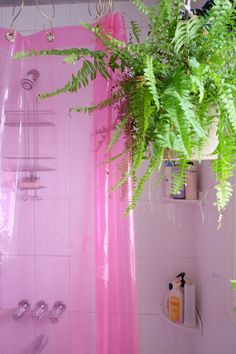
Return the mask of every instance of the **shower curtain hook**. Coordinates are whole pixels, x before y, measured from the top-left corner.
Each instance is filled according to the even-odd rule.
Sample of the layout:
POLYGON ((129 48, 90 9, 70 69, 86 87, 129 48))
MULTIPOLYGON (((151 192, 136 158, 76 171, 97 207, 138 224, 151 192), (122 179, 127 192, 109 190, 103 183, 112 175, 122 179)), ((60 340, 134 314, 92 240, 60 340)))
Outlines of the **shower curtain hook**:
POLYGON ((97 15, 96 20, 102 18, 100 17, 104 16, 106 8, 106 0, 97 0, 96 3, 96 9, 97 15))
POLYGON ((22 0, 20 8, 16 15, 14 17, 15 12, 16 4, 15 6, 15 2, 14 0, 13 15, 14 16, 10 27, 11 27, 11 31, 7 32, 5 36, 8 41, 13 42, 15 39, 15 24, 16 20, 22 11, 24 6, 24 1, 26 0, 22 0))
POLYGON ((96 19, 100 19, 102 17, 106 14, 107 5, 108 3, 108 10, 111 11, 113 10, 113 0, 97 0, 96 5, 96 9, 98 16, 97 15, 96 19))
POLYGON ((113 0, 108 0, 108 6, 110 11, 113 11, 113 0))
POLYGON ((47 40, 50 42, 52 42, 55 38, 53 31, 53 28, 52 21, 55 15, 55 7, 54 0, 52 0, 53 13, 51 17, 46 14, 46 13, 41 10, 39 4, 38 0, 35 0, 36 5, 37 9, 42 16, 49 22, 51 29, 51 31, 48 31, 45 27, 45 25, 43 25, 47 36, 47 40))

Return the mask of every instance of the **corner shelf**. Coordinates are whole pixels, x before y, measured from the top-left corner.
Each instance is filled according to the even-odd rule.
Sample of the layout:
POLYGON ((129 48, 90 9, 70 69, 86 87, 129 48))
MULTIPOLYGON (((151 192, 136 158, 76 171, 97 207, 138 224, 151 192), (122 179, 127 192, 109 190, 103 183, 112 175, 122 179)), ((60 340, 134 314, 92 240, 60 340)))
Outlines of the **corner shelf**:
POLYGON ((164 310, 162 306, 162 309, 160 315, 161 317, 171 325, 178 328, 189 331, 194 332, 200 332, 201 336, 203 335, 203 325, 202 320, 196 308, 196 327, 193 327, 187 326, 183 324, 173 322, 170 320, 169 319, 164 310))

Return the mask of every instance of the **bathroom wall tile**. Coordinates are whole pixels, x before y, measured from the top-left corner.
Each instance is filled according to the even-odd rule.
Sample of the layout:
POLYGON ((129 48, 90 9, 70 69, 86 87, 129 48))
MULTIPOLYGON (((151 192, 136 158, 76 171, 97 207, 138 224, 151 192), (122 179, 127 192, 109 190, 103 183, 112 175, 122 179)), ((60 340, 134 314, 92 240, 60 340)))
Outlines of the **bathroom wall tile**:
MULTIPOLYGON (((35 28, 35 13, 34 8, 33 6, 27 7, 25 6, 18 17, 15 23, 16 30, 19 32, 22 30, 31 30, 35 28)), ((2 10, 2 27, 10 28, 12 20, 13 20, 13 8, 12 6, 10 7, 4 7, 0 10, 2 10)), ((16 10, 15 14, 19 11, 19 6, 16 10)))
POLYGON ((140 315, 141 329, 141 353, 155 354, 160 353, 171 354, 175 353, 175 329, 171 326, 163 319, 159 316, 151 315, 140 315))
MULTIPOLYGON (((39 129, 39 140, 40 146, 46 144, 69 144, 69 126, 70 122, 69 111, 69 99, 68 94, 63 94, 63 95, 43 100, 39 100, 39 103, 37 107, 39 114, 40 120, 52 123, 55 125, 48 127, 43 127, 39 129), (49 114, 45 114, 46 111, 49 114)), ((51 89, 47 90, 42 84, 41 92, 50 91, 51 93, 51 89)), ((60 83, 55 87, 60 87, 61 85, 60 83)), ((69 76, 68 74, 66 80, 68 80, 69 76)))
POLYGON ((69 263, 67 257, 57 257, 35 256, 35 295, 37 300, 44 299, 48 304, 51 309, 56 301, 63 301, 68 307, 69 299, 69 263))
POLYGON ((140 288, 141 295, 140 312, 143 314, 159 314, 161 310, 161 304, 163 304, 164 298, 168 289, 168 284, 175 276, 175 264, 174 259, 152 259, 142 259, 141 264, 141 290, 140 288))
POLYGON ((176 230, 175 226, 176 220, 176 205, 167 204, 164 205, 157 201, 152 201, 150 206, 149 201, 140 200, 134 212, 135 227, 136 235, 136 248, 138 257, 174 257, 174 241, 176 237, 176 230))
POLYGON ((175 249, 174 254, 175 252, 175 257, 196 257, 196 240, 197 236, 195 227, 193 227, 195 219, 194 218, 195 212, 197 207, 198 209, 198 204, 185 204, 176 204, 176 213, 175 232, 174 245, 175 249))
POLYGON ((3 309, 14 309, 21 299, 28 299, 32 304, 34 301, 34 260, 32 256, 10 256, 2 265, 2 295, 3 309))
POLYGON ((198 336, 196 341, 195 342, 195 353, 198 354, 207 354, 212 353, 216 354, 213 352, 212 339, 212 334, 211 330, 207 329, 204 329, 204 333, 203 336, 198 336))
POLYGON ((70 341, 71 343, 70 354, 78 354, 78 351, 82 353, 91 354, 96 354, 96 321, 95 314, 89 313, 70 313, 70 341))
POLYGON ((69 317, 69 312, 64 312, 58 323, 52 325, 47 317, 44 321, 38 321, 35 325, 35 341, 42 333, 48 337, 48 343, 43 351, 44 354, 54 354, 52 353, 61 354, 69 354, 70 339, 69 338, 70 331, 69 326, 70 326, 69 317))
POLYGON ((35 253, 38 255, 69 255, 69 202, 66 200, 43 200, 35 205, 35 253))
POLYGON ((33 255, 34 251, 34 205, 32 201, 24 201, 21 199, 17 199, 16 203, 14 219, 14 228, 11 249, 12 249, 11 254, 24 255, 33 255))
POLYGON ((208 276, 203 269, 199 263, 198 263, 197 267, 196 278, 196 305, 201 317, 202 321, 203 321, 204 331, 209 331, 211 328, 211 316, 210 307, 209 305, 211 300, 210 293, 210 280, 208 276))
MULTIPOLYGON (((33 6, 24 6, 24 7, 16 21, 16 28, 21 34, 21 31, 30 30, 35 30, 35 24, 36 26, 35 19, 35 7, 33 6)), ((11 7, 10 9, 12 9, 11 7)))
POLYGON ((194 281, 192 282, 196 283, 197 275, 197 262, 195 258, 176 258, 175 261, 175 273, 176 275, 180 273, 180 272, 184 272, 187 274, 185 275, 189 277, 194 281))
POLYGON ((95 295, 96 297, 95 288, 95 259, 92 257, 70 257, 70 307, 71 311, 91 312, 95 312, 95 295))
POLYGON ((69 221, 70 243, 70 255, 85 256, 93 256, 95 251, 94 228, 94 202, 90 199, 83 200, 79 199, 70 200, 70 217, 69 221))
POLYGON ((196 332, 187 332, 181 329, 176 328, 176 354, 190 353, 193 354, 201 354, 196 352, 196 342, 200 336, 200 333, 196 332))
POLYGON ((3 329, 3 354, 21 354, 32 353, 33 346, 32 346, 34 338, 35 338, 34 333, 34 325, 29 315, 16 322, 12 318, 12 312, 4 312, 1 317, 3 329))
POLYGON ((47 188, 41 190, 40 193, 43 199, 51 199, 55 200, 60 199, 67 199, 69 195, 69 148, 67 144, 41 144, 40 149, 42 156, 48 156, 54 158, 51 160, 44 160, 42 163, 40 160, 40 165, 44 167, 54 169, 50 171, 39 172, 41 184, 47 188))
MULTIPOLYGON (((88 143, 90 140, 92 144, 94 130, 93 127, 94 123, 93 119, 93 115, 79 113, 75 112, 76 113, 71 113, 71 115, 67 121, 69 125, 70 129, 70 142, 74 144, 79 143, 88 143)), ((93 101, 92 94, 93 96, 93 91, 91 87, 80 90, 80 100, 76 94, 76 96, 72 96, 69 101, 69 107, 73 107, 78 106, 79 102, 83 102, 83 106, 90 105, 93 101)))
POLYGON ((71 144, 70 149, 70 156, 69 160, 70 166, 70 178, 69 182, 70 188, 70 199, 87 199, 92 197, 92 192, 91 188, 92 184, 93 169, 94 167, 92 163, 93 161, 92 151, 92 147, 89 141, 87 143, 79 144, 71 144))
POLYGON ((136 258, 136 291, 137 299, 138 313, 141 313, 142 305, 142 296, 141 298, 142 290, 142 259, 138 258, 136 258))
MULTIPOLYGON (((1 320, 0 323, 0 352, 3 353, 4 353, 3 350, 3 324, 1 320)), ((0 321, 1 319, 1 314, 0 316, 0 321)))
MULTIPOLYGON (((210 286, 210 300, 208 304, 210 310, 211 332, 211 337, 208 339, 211 341, 212 349, 213 354, 219 354, 224 352, 228 354, 232 354, 235 352, 236 342, 235 332, 235 328, 230 321, 225 311, 224 299, 220 293, 213 287, 215 286, 210 286)), ((236 313, 235 316, 236 319, 236 313)))
MULTIPOLYGON (((70 4, 65 5, 56 5, 55 10, 55 15, 52 21, 53 28, 54 27, 69 25, 70 23, 70 4)), ((43 16, 38 12, 40 11, 36 11, 36 29, 42 30, 43 28, 43 23, 47 29, 50 29, 50 25, 47 20, 43 18, 43 16)), ((51 5, 43 5, 45 6, 40 6, 40 9, 46 14, 50 17, 53 15, 53 9, 51 5)))
POLYGON ((133 5, 132 2, 128 1, 118 1, 114 3, 114 9, 116 12, 120 12, 123 13, 126 19, 127 26, 128 26, 131 19, 132 19, 136 20, 140 25, 141 23, 141 15, 136 6, 133 5))
POLYGON ((224 254, 225 246, 225 235, 233 235, 232 223, 229 219, 227 213, 224 218, 223 223, 221 230, 217 230, 217 219, 218 215, 215 209, 206 207, 208 208, 204 208, 205 221, 203 225, 200 221, 197 226, 197 235, 198 239, 197 248, 197 252, 198 258, 202 266, 209 276, 212 281, 219 292, 223 293, 224 289, 223 285, 224 281, 225 253, 224 254))
POLYGON ((95 5, 94 3, 90 3, 91 16, 90 16, 88 8, 88 3, 78 3, 76 4, 71 4, 71 10, 70 21, 70 25, 80 25, 82 21, 83 22, 93 23, 95 18, 97 15, 95 11, 95 5))
POLYGON ((0 311, 2 308, 2 285, 1 274, 0 276, 0 285, 1 283, 0 290, 0 311))

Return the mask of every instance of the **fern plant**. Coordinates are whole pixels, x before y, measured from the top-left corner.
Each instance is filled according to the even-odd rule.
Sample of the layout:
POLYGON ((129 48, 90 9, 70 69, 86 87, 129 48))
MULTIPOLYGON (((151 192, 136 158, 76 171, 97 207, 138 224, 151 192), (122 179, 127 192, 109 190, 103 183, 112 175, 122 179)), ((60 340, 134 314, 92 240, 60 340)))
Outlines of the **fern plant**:
MULTIPOLYGON (((130 21, 135 42, 122 43, 108 34, 104 34, 100 26, 83 25, 102 42, 104 50, 100 51, 78 48, 21 53, 20 57, 28 57, 38 55, 61 55, 67 63, 83 62, 81 67, 63 87, 49 93, 41 94, 42 99, 65 92, 74 93, 83 86, 96 79, 98 72, 106 80, 110 79, 112 72, 123 73, 116 90, 112 92, 109 98, 97 104, 86 107, 73 107, 70 111, 89 112, 116 104, 123 110, 125 100, 125 114, 119 115, 118 109, 118 122, 115 126, 112 138, 107 148, 109 152, 121 137, 124 130, 129 129, 132 143, 127 142, 124 152, 132 148, 132 166, 115 188, 119 187, 131 176, 138 181, 127 211, 134 208, 142 192, 145 183, 156 170, 160 172, 162 161, 165 155, 179 160, 180 168, 174 179, 173 188, 175 194, 186 179, 186 172, 189 160, 197 156, 200 162, 202 155, 202 149, 208 138, 208 133, 212 123, 217 121, 218 146, 213 153, 217 157, 212 163, 212 168, 216 176, 216 203, 220 217, 232 194, 232 188, 230 181, 236 166, 236 24, 236 12, 234 2, 229 0, 214 0, 211 8, 204 11, 204 16, 198 16, 184 7, 183 0, 159 0, 154 7, 147 6, 140 0, 131 0, 141 12, 149 17, 149 32, 143 42, 140 38, 140 29, 135 21, 130 21), (137 180, 136 174, 144 160, 149 162, 143 175, 137 180)), ((116 155, 109 160, 115 160, 116 155)))

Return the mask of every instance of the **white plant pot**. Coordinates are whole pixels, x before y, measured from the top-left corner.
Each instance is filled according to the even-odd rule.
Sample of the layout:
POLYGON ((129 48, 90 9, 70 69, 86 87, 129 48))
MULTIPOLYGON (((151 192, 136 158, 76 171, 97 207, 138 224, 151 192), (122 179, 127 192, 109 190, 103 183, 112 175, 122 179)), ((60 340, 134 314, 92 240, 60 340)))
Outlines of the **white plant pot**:
MULTIPOLYGON (((201 158, 199 158, 199 154, 193 154, 192 158, 191 159, 192 161, 207 160, 212 160, 217 158, 217 155, 213 154, 218 144, 217 130, 218 120, 219 119, 215 119, 209 128, 208 137, 207 141, 203 147, 202 151, 201 152, 201 158)), ((171 153, 171 151, 166 151, 164 155, 164 160, 176 160, 179 158, 176 158, 174 154, 171 153)))

